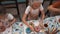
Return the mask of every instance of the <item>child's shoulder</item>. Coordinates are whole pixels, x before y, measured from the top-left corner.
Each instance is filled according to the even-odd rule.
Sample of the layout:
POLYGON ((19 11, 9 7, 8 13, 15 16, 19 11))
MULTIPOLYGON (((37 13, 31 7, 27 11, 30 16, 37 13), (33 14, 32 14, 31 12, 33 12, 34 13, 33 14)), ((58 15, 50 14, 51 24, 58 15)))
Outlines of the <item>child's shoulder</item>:
POLYGON ((31 8, 31 6, 27 6, 27 8, 31 8))
POLYGON ((31 6, 27 6, 26 10, 28 10, 28 12, 31 8, 31 6))
POLYGON ((10 13, 6 13, 6 15, 13 15, 10 13))

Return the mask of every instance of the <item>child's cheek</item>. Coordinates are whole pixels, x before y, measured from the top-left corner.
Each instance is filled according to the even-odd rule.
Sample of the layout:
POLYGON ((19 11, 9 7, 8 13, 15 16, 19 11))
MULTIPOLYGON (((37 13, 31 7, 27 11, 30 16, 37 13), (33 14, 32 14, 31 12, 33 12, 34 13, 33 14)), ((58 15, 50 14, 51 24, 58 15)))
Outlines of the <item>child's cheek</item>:
POLYGON ((0 26, 2 26, 3 25, 0 21, 0 26))

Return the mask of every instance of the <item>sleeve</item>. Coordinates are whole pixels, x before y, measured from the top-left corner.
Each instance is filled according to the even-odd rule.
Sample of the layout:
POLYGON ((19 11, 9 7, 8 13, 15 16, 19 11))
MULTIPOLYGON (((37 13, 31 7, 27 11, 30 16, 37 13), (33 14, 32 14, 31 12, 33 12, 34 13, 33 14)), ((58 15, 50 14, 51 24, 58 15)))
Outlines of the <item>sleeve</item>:
POLYGON ((25 11, 25 14, 28 14, 30 10, 30 6, 28 6, 25 11))
POLYGON ((43 6, 41 4, 40 6, 40 10, 44 10, 43 6))
POLYGON ((56 8, 60 7, 60 2, 56 2, 51 5, 55 8, 56 8))
POLYGON ((7 16, 8 20, 13 20, 14 19, 13 15, 9 13, 7 16))

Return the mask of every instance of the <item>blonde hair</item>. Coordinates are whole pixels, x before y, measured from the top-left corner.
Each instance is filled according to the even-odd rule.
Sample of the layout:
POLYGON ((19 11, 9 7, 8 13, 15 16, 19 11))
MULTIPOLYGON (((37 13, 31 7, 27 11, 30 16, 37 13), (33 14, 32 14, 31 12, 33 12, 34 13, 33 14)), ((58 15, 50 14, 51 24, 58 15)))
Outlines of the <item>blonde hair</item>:
POLYGON ((29 0, 29 5, 31 6, 34 2, 38 2, 43 3, 43 0, 29 0))

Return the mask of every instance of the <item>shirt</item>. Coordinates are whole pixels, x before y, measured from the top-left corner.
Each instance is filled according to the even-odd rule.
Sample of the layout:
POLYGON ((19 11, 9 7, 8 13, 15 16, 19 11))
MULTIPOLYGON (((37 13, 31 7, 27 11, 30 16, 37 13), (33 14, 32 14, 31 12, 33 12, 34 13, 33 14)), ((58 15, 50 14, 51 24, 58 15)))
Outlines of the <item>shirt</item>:
MULTIPOLYGON (((12 34, 12 26, 8 28, 3 32, 0 33, 2 34, 12 34)), ((8 13, 6 14, 7 16, 5 17, 9 20, 13 20, 14 18, 12 14, 8 13)), ((9 22, 8 21, 8 23, 9 23, 9 22)))
POLYGON ((31 10, 31 6, 29 6, 26 8, 26 10, 25 10, 25 14, 29 14, 29 11, 31 14, 37 14, 38 16, 39 10, 43 10, 43 6, 42 5, 38 9, 33 9, 31 10), (31 12, 30 11, 31 11, 31 12))
POLYGON ((8 21, 9 20, 13 20, 13 18, 14 18, 12 14, 8 13, 7 16, 8 21))

